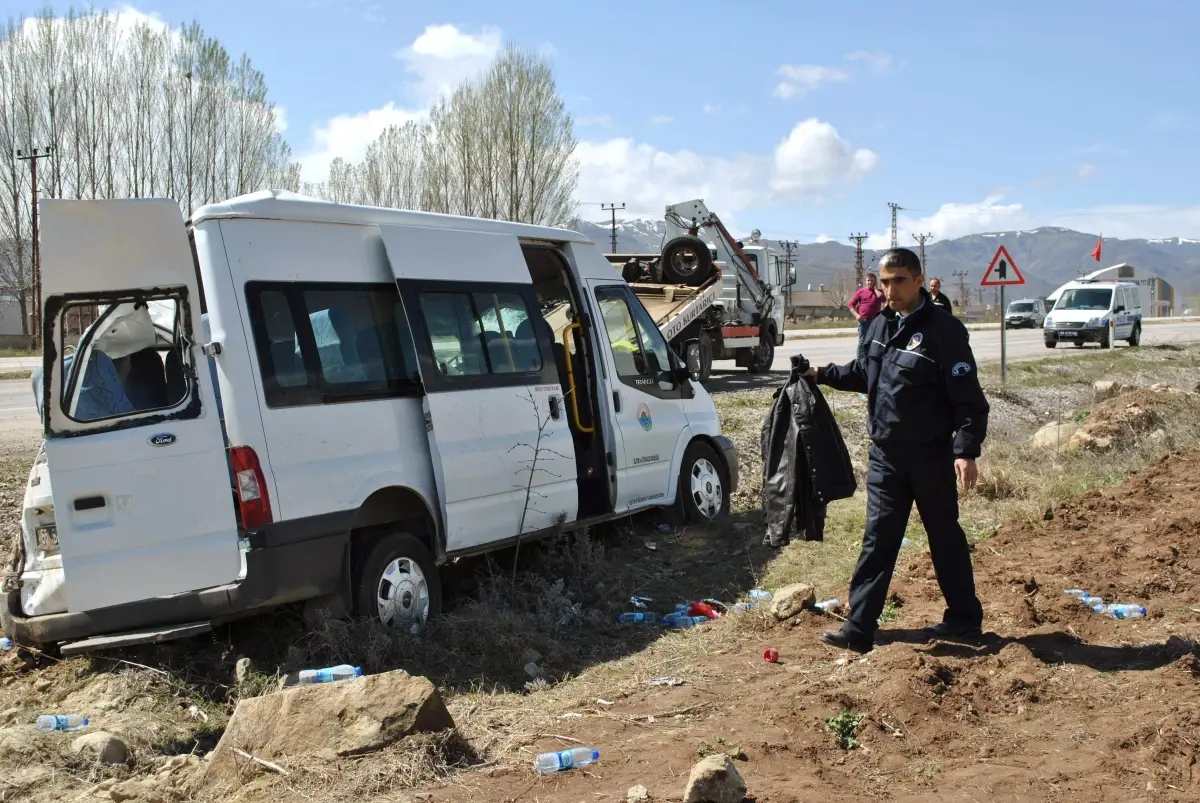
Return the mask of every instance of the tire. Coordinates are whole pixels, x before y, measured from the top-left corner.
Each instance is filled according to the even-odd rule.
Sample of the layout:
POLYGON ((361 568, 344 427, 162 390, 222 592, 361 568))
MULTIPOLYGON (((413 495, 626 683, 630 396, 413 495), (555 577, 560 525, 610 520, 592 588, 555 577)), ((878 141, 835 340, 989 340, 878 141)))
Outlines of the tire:
POLYGON ((700 352, 700 365, 699 380, 702 384, 707 381, 711 377, 713 358, 713 344, 711 336, 706 332, 701 332, 698 339, 700 352))
POLYGON ((704 241, 697 237, 685 235, 671 240, 663 247, 661 261, 662 277, 665 282, 690 286, 700 286, 709 279, 715 269, 708 246, 704 241))
POLYGON ((693 440, 685 451, 680 470, 677 503, 687 521, 692 524, 702 525, 711 523, 721 516, 728 514, 730 503, 728 492, 728 473, 725 466, 712 447, 703 441, 693 440))
POLYGON ((1113 347, 1113 344, 1110 338, 1110 331, 1108 327, 1105 327, 1104 332, 1099 341, 1099 345, 1101 349, 1108 349, 1113 347))
POLYGON ((1046 348, 1051 349, 1055 349, 1057 345, 1057 341, 1044 341, 1046 348))
POLYGON ((1132 347, 1140 347, 1141 327, 1141 323, 1136 323, 1133 328, 1130 336, 1127 341, 1128 345, 1132 347))
POLYGON ((749 372, 755 374, 766 373, 770 371, 774 360, 775 348, 774 342, 775 338, 773 331, 768 328, 764 332, 760 332, 760 344, 753 352, 752 362, 748 367, 749 372))
POLYGON ((639 281, 643 275, 643 267, 641 263, 636 260, 631 259, 622 267, 621 271, 622 279, 628 283, 633 283, 639 281))
POLYGON ((380 538, 370 546, 354 580, 355 614, 360 616, 372 618, 388 629, 412 635, 420 634, 427 622, 436 618, 441 613, 441 591, 440 578, 433 557, 424 543, 408 533, 394 532, 380 538), (423 579, 427 606, 421 606, 421 584, 412 584, 414 569, 418 570, 423 579), (390 614, 381 597, 387 593, 392 603, 400 603, 399 607, 392 605, 390 614), (419 611, 420 607, 426 607, 423 617, 419 611))

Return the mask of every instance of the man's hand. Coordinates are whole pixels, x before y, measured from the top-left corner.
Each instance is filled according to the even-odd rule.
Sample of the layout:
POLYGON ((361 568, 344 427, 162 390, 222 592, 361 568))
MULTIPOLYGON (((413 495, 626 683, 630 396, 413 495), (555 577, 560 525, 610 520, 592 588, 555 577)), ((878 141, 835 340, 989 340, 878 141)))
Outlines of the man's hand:
POLYGON ((800 376, 807 378, 816 379, 818 368, 809 366, 811 367, 800 376))
POLYGON ((955 459, 955 470, 958 481, 965 491, 973 489, 977 483, 978 476, 978 472, 975 459, 955 459))

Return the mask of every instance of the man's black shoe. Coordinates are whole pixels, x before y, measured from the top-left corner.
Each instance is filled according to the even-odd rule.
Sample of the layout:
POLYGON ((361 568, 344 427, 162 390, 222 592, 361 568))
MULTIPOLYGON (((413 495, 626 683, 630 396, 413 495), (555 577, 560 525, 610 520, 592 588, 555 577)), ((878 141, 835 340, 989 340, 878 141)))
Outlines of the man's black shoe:
POLYGON ((873 649, 873 643, 865 638, 848 633, 842 630, 823 632, 820 637, 821 641, 828 645, 861 653, 867 653, 873 649))
POLYGON ((956 640, 974 640, 982 637, 982 627, 976 626, 964 625, 946 622, 924 628, 925 636, 933 639, 956 640))

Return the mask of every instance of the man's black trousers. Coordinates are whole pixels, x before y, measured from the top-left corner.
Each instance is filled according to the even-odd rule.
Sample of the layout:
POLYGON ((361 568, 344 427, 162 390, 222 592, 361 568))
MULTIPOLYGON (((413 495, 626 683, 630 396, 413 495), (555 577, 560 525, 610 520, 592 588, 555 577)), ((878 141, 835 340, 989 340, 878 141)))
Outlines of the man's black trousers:
POLYGON ((948 445, 923 447, 889 447, 885 450, 872 443, 869 453, 867 481, 867 518, 862 550, 851 581, 850 598, 851 614, 844 628, 846 632, 872 640, 881 615, 914 501, 926 531, 936 577, 947 604, 943 620, 952 624, 978 627, 982 625, 982 606, 976 595, 970 553, 965 535, 958 521, 957 484, 952 453, 948 445))

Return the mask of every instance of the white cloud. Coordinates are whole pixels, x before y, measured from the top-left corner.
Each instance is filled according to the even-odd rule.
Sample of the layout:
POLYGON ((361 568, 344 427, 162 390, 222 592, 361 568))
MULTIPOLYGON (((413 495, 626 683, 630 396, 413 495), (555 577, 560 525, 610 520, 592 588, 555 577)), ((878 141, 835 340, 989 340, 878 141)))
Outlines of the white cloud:
MULTIPOLYGON (((1200 237, 1200 205, 1178 206, 1139 204, 1114 204, 1051 212, 1031 210, 1019 202, 1003 203, 1004 195, 995 192, 976 203, 944 203, 930 216, 915 218, 900 214, 897 219, 898 241, 911 244, 913 233, 930 232, 938 241, 972 234, 1029 230, 1044 226, 1056 226, 1089 233, 1102 232, 1105 237, 1136 238, 1200 237)), ((870 236, 865 245, 873 249, 887 248, 890 244, 890 232, 886 230, 870 236)), ((886 219, 885 210, 879 217, 886 219)))
POLYGON ((277 134, 282 134, 287 130, 288 124, 286 108, 280 105, 276 104, 273 109, 275 117, 275 122, 274 129, 277 134))
POLYGON ((823 233, 821 233, 812 241, 819 244, 822 243, 834 241, 835 238, 833 238, 823 233))
POLYGON ((1076 174, 1079 179, 1086 180, 1096 177, 1099 173, 1099 169, 1095 164, 1087 163, 1082 163, 1076 167, 1076 174))
POLYGON ((891 55, 883 51, 877 50, 872 51, 860 50, 847 54, 845 58, 850 61, 865 63, 872 71, 878 74, 885 74, 890 71, 894 64, 894 60, 891 55))
POLYGON ((857 184, 865 174, 879 167, 879 157, 873 151, 863 148, 854 149, 838 132, 833 125, 815 118, 810 118, 798 124, 775 149, 770 185, 775 192, 783 196, 818 195, 837 186, 857 184))
POLYGON ((651 120, 652 125, 663 125, 671 122, 675 119, 668 115, 655 115, 651 120))
POLYGON ((878 165, 878 157, 869 150, 852 148, 831 124, 812 119, 799 123, 771 154, 739 154, 729 157, 701 154, 687 149, 671 152, 628 138, 616 138, 602 142, 580 142, 576 155, 580 164, 579 198, 620 198, 634 210, 658 210, 666 204, 701 197, 732 227, 736 213, 776 203, 801 198, 818 204, 825 192, 855 183, 878 165))
POLYGON ((487 27, 477 34, 468 34, 449 24, 427 26, 421 35, 409 46, 395 53, 395 57, 405 64, 406 71, 415 75, 415 80, 408 86, 415 100, 423 106, 431 104, 438 96, 449 93, 461 83, 485 69, 501 50, 503 39, 501 29, 487 27))
POLYGON ((721 108, 719 105, 709 104, 711 103, 704 103, 702 109, 703 113, 707 115, 715 115, 721 112, 721 108))
POLYGON ((399 108, 390 102, 383 107, 355 114, 339 115, 326 121, 313 130, 313 147, 301 157, 301 180, 307 182, 319 182, 328 179, 330 162, 339 157, 351 161, 358 161, 363 158, 369 145, 390 125, 402 125, 411 120, 422 120, 426 114, 424 110, 416 111, 399 108))
POLYGON ((783 64, 776 73, 784 78, 774 89, 775 96, 786 99, 804 95, 819 88, 824 84, 849 80, 849 74, 836 68, 814 65, 799 65, 783 64))
POLYGON ((399 105, 392 100, 381 107, 356 113, 340 114, 313 127, 311 147, 300 155, 302 181, 320 182, 327 178, 330 163, 338 157, 353 161, 361 160, 370 144, 390 125, 401 125, 411 120, 422 120, 437 97, 451 91, 463 81, 485 70, 502 48, 502 32, 495 28, 486 28, 475 34, 463 32, 454 25, 429 25, 410 45, 394 53, 412 79, 407 86, 412 105, 399 105))

